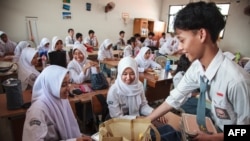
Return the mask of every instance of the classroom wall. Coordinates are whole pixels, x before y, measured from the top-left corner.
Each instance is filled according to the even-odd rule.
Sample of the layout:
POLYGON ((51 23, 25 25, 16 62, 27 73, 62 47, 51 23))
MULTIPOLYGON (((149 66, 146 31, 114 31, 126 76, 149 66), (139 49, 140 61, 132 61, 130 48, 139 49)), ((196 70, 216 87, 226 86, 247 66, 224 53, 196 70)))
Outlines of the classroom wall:
POLYGON ((93 29, 99 41, 99 45, 105 38, 109 38, 116 42, 118 39, 120 30, 124 30, 126 33, 125 35, 126 39, 130 38, 132 34, 133 30, 133 18, 147 18, 155 20, 158 20, 160 16, 161 4, 161 0, 116 0, 71 0, 70 7, 70 11, 72 14, 72 19, 62 20, 62 12, 67 10, 62 10, 63 0, 10 0, 4 1, 0 0, 0 13, 1 20, 0 25, 0 29, 6 32, 12 40, 17 41, 24 40, 28 39, 28 32, 25 19, 26 16, 33 17, 38 17, 37 23, 37 28, 39 39, 40 41, 42 37, 47 37, 51 40, 53 36, 57 35, 64 39, 67 35, 68 28, 74 28, 75 32, 81 32, 84 36, 88 36, 88 30, 93 29), (106 4, 111 1, 115 2, 115 8, 111 11, 107 13, 104 12, 104 8, 106 4), (130 18, 127 24, 124 23, 121 17, 123 12, 128 13, 130 18), (86 11, 85 5, 88 2, 92 4, 91 11, 86 11))
MULTIPOLYGON (((239 52, 240 52, 242 56, 246 56, 250 57, 250 16, 246 16, 243 12, 244 8, 248 5, 250 4, 250 0, 242 0, 238 3, 237 4, 237 0, 203 0, 206 1, 213 1, 217 3, 231 3, 229 11, 229 14, 225 28, 224 37, 224 38, 219 41, 219 46, 222 50, 226 51, 230 51, 234 53, 239 52)), ((162 7, 162 11, 160 20, 161 20, 167 23, 167 19, 169 7, 169 5, 172 5, 187 4, 190 0, 167 0, 163 0, 162 7)), ((200 1, 198 0, 191 0, 192 1, 200 1)))
MULTIPOLYGON (((85 36, 87 36, 88 30, 91 29, 95 30, 96 34, 100 43, 106 38, 109 38, 115 42, 118 38, 118 34, 120 30, 124 30, 127 34, 125 36, 127 40, 132 34, 133 30, 133 18, 148 18, 154 20, 159 20, 167 22, 168 12, 169 5, 186 4, 191 0, 118 0, 71 0, 70 7, 71 5, 72 20, 62 20, 62 4, 63 4, 62 0, 8 0, 6 1, 0 0, 0 29, 8 33, 9 37, 16 42, 28 39, 28 32, 25 19, 25 16, 38 17, 37 24, 38 38, 47 37, 51 39, 53 36, 57 35, 64 39, 67 34, 67 28, 74 28, 76 32, 81 32, 85 36), (104 6, 111 1, 115 2, 116 6, 113 10, 107 13, 104 12, 104 6), (125 25, 121 17, 123 11, 129 14, 130 18, 129 22, 125 25), (92 4, 91 11, 85 11, 85 5, 88 2, 92 4)), ((229 15, 226 26, 224 37, 219 43, 219 45, 224 51, 239 52, 244 56, 250 56, 250 16, 243 15, 243 9, 250 4, 249 0, 240 0, 240 4, 235 1, 237 0, 211 0, 219 3, 230 2, 231 6, 229 10, 229 15)), ((200 1, 198 0, 192 0, 193 1, 200 1)))

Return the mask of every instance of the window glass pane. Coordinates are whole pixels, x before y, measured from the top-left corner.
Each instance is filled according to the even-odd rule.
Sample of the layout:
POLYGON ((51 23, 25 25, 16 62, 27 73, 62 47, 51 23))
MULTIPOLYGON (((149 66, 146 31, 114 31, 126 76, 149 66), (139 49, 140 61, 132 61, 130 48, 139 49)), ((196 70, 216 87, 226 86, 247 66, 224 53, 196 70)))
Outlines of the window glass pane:
POLYGON ((174 27, 173 29, 174 21, 175 16, 171 15, 173 16, 169 16, 168 27, 168 32, 174 32, 174 27))
POLYGON ((176 14, 181 8, 182 10, 182 6, 170 6, 170 14, 176 14))
POLYGON ((218 8, 219 7, 222 14, 224 15, 228 15, 229 8, 229 4, 216 4, 218 8))

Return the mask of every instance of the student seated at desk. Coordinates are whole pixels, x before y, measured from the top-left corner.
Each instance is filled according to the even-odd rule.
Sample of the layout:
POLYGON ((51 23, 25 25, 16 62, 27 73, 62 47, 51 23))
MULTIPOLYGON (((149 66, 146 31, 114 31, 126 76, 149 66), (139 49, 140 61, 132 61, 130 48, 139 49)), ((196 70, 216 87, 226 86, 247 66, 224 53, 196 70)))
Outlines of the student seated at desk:
POLYGON ((96 36, 95 35, 95 31, 93 30, 89 30, 88 34, 89 35, 85 37, 83 41, 84 44, 86 48, 89 48, 87 49, 91 51, 88 52, 92 52, 94 50, 98 50, 98 40, 96 36))
MULTIPOLYGON (((110 116, 112 118, 121 118, 130 119, 141 118, 141 116, 146 116, 150 114, 154 109, 148 105, 147 99, 146 99, 144 90, 142 82, 139 79, 139 75, 136 61, 131 57, 128 56, 121 59, 118 65, 118 72, 117 77, 114 84, 111 86, 108 92, 107 98, 107 102, 109 110, 110 116)), ((180 133, 174 130, 171 126, 166 124, 161 127, 158 128, 159 131, 161 135, 161 141, 171 140, 178 141, 180 134, 180 133)), ((165 118, 166 117, 160 117, 158 120, 164 124, 167 122, 165 118)))
POLYGON ((161 55, 172 55, 178 53, 178 47, 179 43, 178 39, 174 36, 174 33, 170 33, 170 37, 168 37, 165 43, 160 47, 159 52, 161 55))
POLYGON ((27 47, 31 47, 31 46, 28 41, 20 41, 17 45, 14 52, 14 56, 12 61, 15 63, 17 63, 18 62, 21 55, 22 50, 27 47))
MULTIPOLYGON (((58 36, 54 36, 52 39, 52 43, 51 50, 49 50, 48 54, 51 52, 59 51, 66 52, 65 55, 66 53, 66 63, 67 65, 70 60, 69 53, 68 55, 67 51, 63 50, 63 42, 58 36)), ((50 59, 48 56, 49 60, 50 60, 50 59)), ((60 58, 57 59, 60 60, 60 58)))
POLYGON ((68 31, 68 36, 65 37, 65 43, 66 47, 68 47, 72 48, 74 44, 75 40, 74 35, 74 29, 73 28, 69 28, 68 31))
POLYGON ((23 91, 27 89, 31 89, 33 86, 36 79, 40 73, 35 67, 38 63, 38 54, 37 50, 33 48, 27 47, 22 50, 20 58, 18 62, 18 79, 20 79, 21 80, 22 90, 23 91))
POLYGON ((50 65, 44 69, 37 79, 34 85, 32 92, 32 102, 31 107, 27 110, 24 124, 22 140, 27 141, 31 140, 34 141, 52 141, 67 140, 75 138, 74 140, 81 141, 91 141, 90 137, 83 137, 80 131, 79 126, 73 113, 68 98, 70 78, 67 69, 56 65, 50 65))
POLYGON ((39 53, 39 57, 46 56, 44 57, 48 58, 47 54, 50 49, 50 40, 48 38, 44 37, 45 38, 42 38, 38 47, 37 48, 39 53))
POLYGON ((151 52, 150 48, 146 47, 142 47, 139 52, 135 59, 138 65, 138 71, 141 72, 153 72, 155 68, 156 69, 161 69, 161 65, 157 63, 151 59, 150 58, 151 52))
MULTIPOLYGON (((98 59, 100 62, 105 61, 119 60, 119 59, 114 57, 112 52, 112 48, 111 50, 113 44, 110 39, 105 39, 101 45, 98 52, 98 59)), ((107 76, 110 77, 110 72, 111 72, 109 68, 107 68, 105 64, 101 63, 100 66, 103 72, 107 73, 107 76)))
POLYGON ((139 53, 140 48, 136 47, 135 44, 136 40, 135 37, 132 37, 128 40, 127 45, 124 49, 123 52, 123 54, 124 52, 123 57, 129 56, 134 57, 139 53))
POLYGON ((73 48, 73 58, 69 63, 67 67, 70 73, 70 77, 73 83, 80 84, 84 82, 86 80, 90 80, 91 73, 93 73, 97 72, 97 66, 99 69, 99 64, 95 62, 88 60, 87 59, 88 55, 84 46, 85 45, 79 44, 75 44, 73 48))
POLYGON ((0 57, 4 57, 4 60, 11 60, 13 59, 14 51, 17 44, 17 43, 9 39, 6 33, 2 31, 0 31, 0 57))

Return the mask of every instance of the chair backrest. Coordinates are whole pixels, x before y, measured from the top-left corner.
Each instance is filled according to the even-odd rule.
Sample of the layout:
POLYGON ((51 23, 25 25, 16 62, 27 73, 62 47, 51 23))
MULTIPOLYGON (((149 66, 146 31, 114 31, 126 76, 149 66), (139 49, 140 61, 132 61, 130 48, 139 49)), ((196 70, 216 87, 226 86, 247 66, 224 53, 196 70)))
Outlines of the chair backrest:
POLYGON ((108 106, 106 102, 106 99, 107 95, 105 94, 99 94, 92 96, 91 100, 92 108, 92 109, 95 125, 96 131, 98 131, 99 123, 102 122, 103 122, 109 118, 109 113, 108 106))
POLYGON ((53 65, 58 65, 66 68, 67 66, 66 51, 53 51, 48 53, 49 59, 50 64, 53 65))

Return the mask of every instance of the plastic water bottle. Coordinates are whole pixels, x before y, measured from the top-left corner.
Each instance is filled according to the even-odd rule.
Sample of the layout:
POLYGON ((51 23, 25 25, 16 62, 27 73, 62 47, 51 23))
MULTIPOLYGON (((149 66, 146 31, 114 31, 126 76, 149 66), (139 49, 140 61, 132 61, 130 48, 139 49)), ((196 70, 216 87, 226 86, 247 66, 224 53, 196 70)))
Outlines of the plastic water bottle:
POLYGON ((165 68, 166 72, 169 72, 170 70, 170 60, 167 60, 166 63, 165 68))

